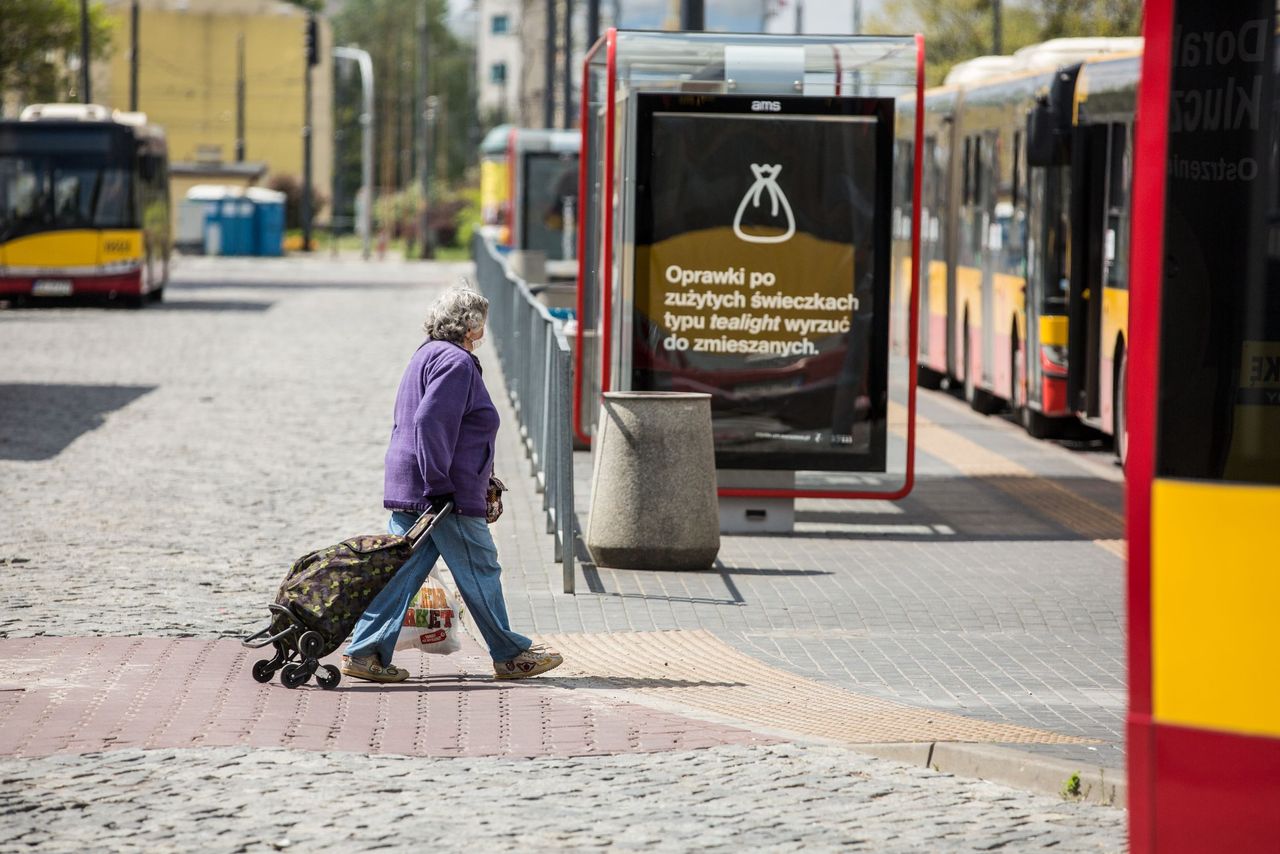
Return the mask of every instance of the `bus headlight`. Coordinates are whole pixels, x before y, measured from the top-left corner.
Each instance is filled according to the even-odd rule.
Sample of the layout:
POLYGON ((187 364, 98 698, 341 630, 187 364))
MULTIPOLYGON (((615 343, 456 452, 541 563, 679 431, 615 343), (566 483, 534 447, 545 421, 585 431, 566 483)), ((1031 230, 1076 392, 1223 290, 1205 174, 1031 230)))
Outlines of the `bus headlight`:
POLYGON ((128 259, 124 260, 111 262, 101 265, 100 270, 103 274, 112 275, 126 274, 136 272, 140 269, 141 264, 139 259, 128 259))
POLYGON ((1041 349, 1044 362, 1046 367, 1066 368, 1068 364, 1068 351, 1067 347, 1059 345, 1042 345, 1041 349))

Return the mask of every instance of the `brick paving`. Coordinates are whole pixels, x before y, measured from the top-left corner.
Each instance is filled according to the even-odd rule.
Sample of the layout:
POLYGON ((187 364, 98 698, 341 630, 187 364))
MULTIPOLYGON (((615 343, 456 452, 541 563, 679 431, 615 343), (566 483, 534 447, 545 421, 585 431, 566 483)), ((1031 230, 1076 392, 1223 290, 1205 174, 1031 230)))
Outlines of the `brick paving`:
POLYGON ((281 747, 297 750, 333 750, 414 756, 572 756, 691 749, 727 744, 768 744, 777 739, 625 702, 595 703, 590 690, 571 692, 562 681, 493 681, 491 663, 483 649, 470 640, 462 653, 444 657, 411 652, 398 662, 412 671, 413 680, 387 687, 347 679, 334 691, 311 684, 292 691, 277 682, 254 683, 250 670, 260 654, 232 640, 106 637, 102 638, 36 638, 10 641, 0 646, 0 756, 30 757, 129 748, 281 747))
MULTIPOLYGON (((13 726, 49 715, 28 739, 54 755, 0 759, 0 850, 35 842, 50 850, 145 847, 244 850, 272 845, 388 845, 443 818, 476 842, 539 849, 600 844, 673 850, 725 847, 899 850, 1056 847, 1060 850, 1118 850, 1123 844, 1124 814, 895 765, 695 706, 693 690, 675 703, 653 684, 621 685, 570 668, 537 684, 497 689, 468 677, 487 666, 476 650, 422 666, 446 668, 407 689, 288 690, 228 678, 240 653, 233 640, 259 626, 285 567, 297 555, 351 534, 382 529, 381 462, 393 392, 432 294, 466 266, 185 259, 163 306, 138 312, 79 309, 0 311, 0 562, 5 600, 0 625, 0 711, 27 704, 13 726), (468 718, 473 699, 544 698, 576 736, 542 743, 547 758, 529 759, 492 734, 492 716, 468 718), (466 732, 490 737, 490 756, 444 758, 445 747, 470 749, 460 729, 395 727, 402 751, 433 748, 411 761, 377 753, 366 735, 382 711, 338 718, 339 706, 373 694, 403 722, 421 708, 471 723, 466 732), (584 712, 681 736, 651 753, 564 758, 582 749, 584 712), (291 709, 293 749, 250 748, 243 704, 265 695, 291 709), (57 664, 33 674, 33 644, 62 645, 57 664), (445 787, 433 820, 414 784, 445 787), (185 666, 146 667, 160 648, 185 666), (348 728, 359 747, 335 746, 348 728), (119 664, 132 648, 139 667, 119 664)), ((1021 747, 1119 768, 1124 697, 1122 560, 1098 540, 1115 539, 1114 520, 1080 511, 1119 508, 1120 485, 1098 458, 1028 441, 994 419, 978 419, 945 397, 922 395, 922 413, 936 424, 1025 469, 966 476, 977 454, 972 447, 921 453, 917 492, 900 503, 800 502, 796 536, 726 538, 716 571, 684 574, 581 569, 578 596, 565 596, 507 409, 496 464, 513 489, 496 535, 514 627, 530 633, 590 638, 613 632, 704 631, 731 652, 831 691, 1099 744, 1021 747), (1056 486, 1002 483, 1043 472, 1056 486)), ((544 729, 532 706, 519 707, 512 727, 544 729)), ((482 350, 490 386, 501 386, 495 359, 482 350)))

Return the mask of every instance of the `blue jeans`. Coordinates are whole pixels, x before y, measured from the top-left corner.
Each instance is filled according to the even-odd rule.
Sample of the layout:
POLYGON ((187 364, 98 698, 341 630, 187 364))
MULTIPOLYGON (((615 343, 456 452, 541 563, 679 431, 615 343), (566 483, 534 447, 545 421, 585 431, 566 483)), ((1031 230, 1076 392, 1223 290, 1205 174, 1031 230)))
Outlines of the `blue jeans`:
MULTIPOLYGON (((383 666, 391 664, 398 635, 409 604, 429 574, 437 559, 443 554, 466 607, 488 646, 493 661, 509 661, 532 645, 531 640, 511 630, 501 585, 501 572, 496 549, 485 519, 452 513, 439 522, 429 537, 375 598, 358 621, 346 653, 354 657, 376 654, 383 666)), ((394 511, 387 527, 391 534, 404 535, 418 518, 414 513, 394 511)))

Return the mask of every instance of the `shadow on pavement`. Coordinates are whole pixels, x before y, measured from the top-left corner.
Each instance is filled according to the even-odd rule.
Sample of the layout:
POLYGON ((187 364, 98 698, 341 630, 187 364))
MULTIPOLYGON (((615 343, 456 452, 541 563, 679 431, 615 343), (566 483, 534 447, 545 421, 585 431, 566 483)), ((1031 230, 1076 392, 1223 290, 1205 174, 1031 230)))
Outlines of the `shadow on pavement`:
POLYGON ((163 302, 149 309, 153 311, 185 311, 208 312, 242 311, 251 312, 265 312, 274 306, 275 302, 226 300, 177 300, 169 298, 163 302))
POLYGON ((260 288, 295 290, 400 290, 418 288, 422 284, 415 281, 376 280, 371 272, 371 279, 362 281, 348 280, 317 281, 236 279, 231 281, 186 279, 174 280, 166 291, 166 297, 170 289, 187 290, 224 289, 249 290, 260 288))
POLYGON ((157 386, 109 386, 54 384, 0 384, 0 459, 29 461, 50 459, 57 456, 79 437, 100 427, 109 413, 125 407, 157 386))
MULTIPOLYGON (((442 676, 411 679, 397 683, 371 683, 343 680, 334 691, 373 692, 424 691, 438 689, 456 692, 501 690, 519 687, 551 687, 575 689, 624 689, 722 687, 744 687, 746 683, 615 676, 558 676, 547 674, 522 680, 496 680, 488 676, 442 676)), ((319 686, 309 683, 296 690, 312 689, 324 691, 319 686)), ((277 685, 282 690, 291 690, 277 685)))

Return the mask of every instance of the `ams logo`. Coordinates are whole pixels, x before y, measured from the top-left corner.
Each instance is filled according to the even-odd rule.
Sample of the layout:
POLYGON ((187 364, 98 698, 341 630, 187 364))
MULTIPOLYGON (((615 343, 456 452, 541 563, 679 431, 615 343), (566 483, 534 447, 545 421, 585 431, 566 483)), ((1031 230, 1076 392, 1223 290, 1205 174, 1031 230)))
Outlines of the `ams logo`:
POLYGON ((780 102, 775 100, 753 100, 751 103, 751 110, 755 112, 781 112, 782 106, 780 102))

